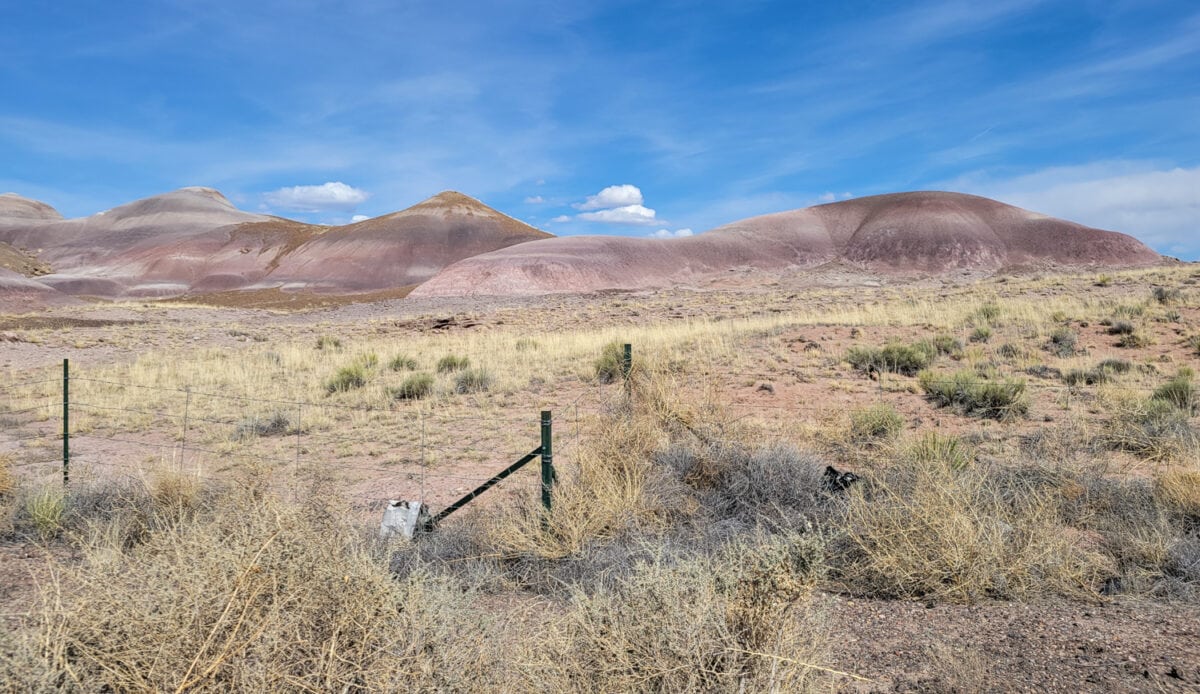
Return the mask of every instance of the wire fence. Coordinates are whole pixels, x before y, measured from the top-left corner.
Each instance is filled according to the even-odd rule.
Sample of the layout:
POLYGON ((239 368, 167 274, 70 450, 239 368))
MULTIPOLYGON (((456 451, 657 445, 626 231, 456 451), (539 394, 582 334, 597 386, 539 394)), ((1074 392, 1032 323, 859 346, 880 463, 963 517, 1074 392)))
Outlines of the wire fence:
MULTIPOLYGON (((295 493, 304 493, 303 483, 336 476, 344 492, 358 507, 378 508, 391 499, 418 500, 434 508, 447 506, 541 444, 539 406, 554 413, 553 446, 558 462, 571 465, 579 451, 578 439, 588 428, 586 421, 620 394, 620 387, 586 383, 570 392, 552 394, 531 406, 484 407, 468 396, 449 404, 407 401, 365 404, 271 397, 128 382, 82 372, 68 373, 64 364, 64 377, 15 381, 0 385, 0 453, 11 457, 20 474, 49 482, 60 477, 73 483, 120 475, 147 476, 164 469, 187 474, 230 474, 247 467, 261 470, 295 493)), ((506 478, 488 493, 531 493, 542 485, 536 470, 528 466, 506 478)))
MULTIPOLYGON (((553 444, 558 463, 576 465, 585 440, 628 392, 628 383, 579 380, 539 394, 536 403, 505 396, 497 403, 469 393, 439 402, 391 399, 363 404, 326 400, 258 396, 254 394, 129 382, 84 371, 59 378, 32 378, 0 384, 0 454, 10 455, 22 475, 52 479, 69 471, 71 481, 121 474, 144 475, 163 468, 190 474, 227 474, 252 466, 299 493, 301 482, 335 475, 355 504, 374 509, 391 499, 418 500, 434 508, 445 507, 539 445, 539 410, 550 410, 554 415, 553 444)), ((764 437, 788 439, 801 429, 823 426, 856 408, 875 403, 889 403, 914 423, 937 426, 954 415, 927 402, 917 378, 884 372, 831 379, 827 371, 790 364, 766 363, 749 368, 715 364, 698 364, 657 374, 675 400, 701 407, 708 404, 721 408, 728 421, 752 426, 764 437)), ((955 424, 999 438, 1025 437, 1061 417, 1092 409, 1098 388, 1031 377, 1022 381, 1022 395, 1029 402, 1029 416, 999 421, 960 419, 955 424)), ((497 484, 499 492, 532 493, 541 483, 533 468, 526 468, 497 484)), ((958 380, 925 377, 924 386, 959 386, 958 380)), ((1122 386, 1126 391, 1145 398, 1153 389, 1122 386)))

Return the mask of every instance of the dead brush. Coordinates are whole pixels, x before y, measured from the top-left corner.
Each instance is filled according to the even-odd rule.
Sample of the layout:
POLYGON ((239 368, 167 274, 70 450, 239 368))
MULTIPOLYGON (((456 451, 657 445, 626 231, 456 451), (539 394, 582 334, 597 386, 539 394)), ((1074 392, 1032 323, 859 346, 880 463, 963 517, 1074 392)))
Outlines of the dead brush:
POLYGON ((1182 515, 1200 519, 1200 470, 1173 468, 1160 472, 1155 479, 1155 496, 1163 505, 1182 515))
POLYGON ((5 499, 10 497, 16 488, 16 478, 13 473, 14 461, 12 454, 0 453, 0 499, 5 499))
POLYGON ((489 541, 502 555, 559 558, 575 554, 590 542, 609 539, 628 529, 663 527, 696 511, 696 503, 670 474, 669 469, 655 463, 655 452, 664 449, 674 438, 712 438, 721 427, 713 421, 715 409, 682 402, 667 372, 643 370, 637 371, 629 398, 618 396, 619 400, 581 443, 577 468, 562 470, 554 494, 553 512, 547 515, 532 500, 501 510, 487 524, 489 541))
POLYGON ((819 576, 822 548, 812 536, 759 536, 729 543, 713 554, 682 557, 659 556, 638 565, 611 589, 572 593, 570 608, 551 639, 544 687, 551 691, 702 691, 725 692, 756 691, 814 691, 822 681, 821 646, 814 614, 803 609, 819 576))
POLYGON ((1020 495, 1010 495, 981 464, 961 465, 957 456, 950 460, 923 454, 901 455, 889 469, 869 482, 869 493, 853 492, 846 514, 847 552, 837 560, 838 573, 850 592, 885 597, 921 598, 967 603, 987 598, 1019 598, 1042 594, 1058 594, 1093 600, 1106 571, 1102 556, 1078 546, 1056 516, 1058 503, 1050 491, 1031 489, 1020 495))
POLYGON ((29 691, 52 688, 107 691, 304 691, 484 690, 502 686, 485 644, 493 643, 485 613, 472 607, 473 595, 454 580, 417 574, 396 582, 349 530, 270 496, 230 489, 188 521, 159 525, 135 546, 112 545, 103 531, 82 538, 78 564, 56 563, 24 642, 3 667, 10 686, 29 691))

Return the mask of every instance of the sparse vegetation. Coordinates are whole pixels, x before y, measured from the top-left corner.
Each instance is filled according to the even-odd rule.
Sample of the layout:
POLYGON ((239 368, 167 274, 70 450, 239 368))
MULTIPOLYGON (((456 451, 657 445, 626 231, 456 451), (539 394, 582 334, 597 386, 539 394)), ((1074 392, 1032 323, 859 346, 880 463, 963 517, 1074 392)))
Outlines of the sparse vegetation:
POLYGON ((1067 384, 1072 386, 1105 384, 1109 382, 1113 376, 1127 373, 1134 367, 1129 361, 1120 359, 1106 359, 1090 369, 1075 369, 1067 372, 1063 375, 1063 379, 1067 384))
POLYGON ((1064 358, 1072 356, 1076 353, 1076 346, 1078 338, 1077 334, 1069 328, 1065 327, 1061 327, 1056 329, 1051 333, 1047 348, 1054 354, 1059 357, 1064 358))
POLYGON ((1193 375, 1190 370, 1182 370, 1174 378, 1160 386, 1153 393, 1152 400, 1165 402, 1178 409, 1192 415, 1196 414, 1200 406, 1200 394, 1192 381, 1193 375))
POLYGON ((388 364, 388 368, 393 371, 415 371, 418 367, 418 362, 410 356, 403 354, 399 354, 390 359, 388 364))
POLYGON ((948 376, 928 371, 920 373, 918 383, 929 400, 942 407, 953 406, 966 415, 997 419, 1023 415, 1028 411, 1028 404, 1025 394, 1025 382, 1017 379, 985 379, 971 371, 960 371, 948 376))
POLYGON ((879 403, 868 407, 855 409, 850 414, 850 431, 853 439, 860 442, 881 441, 893 440, 898 437, 904 425, 903 417, 892 405, 885 403, 879 403))
POLYGON ((969 340, 974 343, 985 343, 989 341, 992 335, 991 327, 982 325, 977 327, 973 330, 969 340))
MULTIPOLYGON (((551 312, 487 323, 487 330, 394 331, 384 322, 320 327, 341 338, 315 351, 311 328, 271 330, 271 345, 229 340, 224 324, 217 347, 152 350, 132 364, 90 367, 71 391, 80 402, 112 405, 112 414, 72 411, 82 450, 68 493, 41 483, 59 474, 55 442, 0 453, 0 536, 14 548, 36 538, 38 577, 45 599, 14 585, 7 610, 30 614, 0 627, 0 682, 17 691, 95 688, 114 691, 195 690, 645 691, 800 691, 845 689, 849 677, 828 672, 821 607, 852 597, 920 599, 926 604, 989 601, 988 612, 1030 611, 994 601, 1093 602, 1126 592, 1151 609, 1168 599, 1189 610, 1200 596, 1198 393, 1185 363, 1200 350, 1191 291, 1172 304, 1182 323, 1162 323, 1147 286, 1180 284, 1184 268, 1114 272, 1109 291, 1087 294, 1094 277, 1013 277, 980 290, 950 286, 934 300, 905 286, 824 290, 811 305, 780 291, 771 310, 733 293, 699 312, 691 295, 621 297, 621 314, 641 317, 620 329, 550 321, 533 342, 523 335, 551 312), (559 477, 549 514, 539 504, 535 464, 411 544, 365 540, 385 495, 428 493, 436 511, 477 478, 496 472, 499 455, 536 446, 536 410, 555 409, 559 477), (135 454, 104 471, 86 433, 163 443, 161 461, 135 454), (1093 326, 1128 322, 1162 349, 1056 361, 1114 341, 1093 326), (636 346, 631 393, 598 387, 591 377, 621 379, 619 335, 636 346), (307 404, 349 364, 364 378, 336 399, 307 404), (918 379, 846 380, 841 355, 863 372, 915 370, 918 379), (229 399, 192 395, 186 456, 177 456, 184 386, 229 399), (286 460, 289 490, 264 475, 286 460), (843 486, 831 484, 827 465, 860 478, 843 486), (91 477, 94 470, 131 474, 119 484, 91 477), (437 354, 464 362, 433 376, 437 354), (958 419, 921 401, 929 402, 990 421, 958 419), (454 398, 483 381, 492 395, 454 398), (963 371, 931 371, 941 354, 963 371), (987 330, 995 350, 972 338, 987 330), (1033 401, 1037 418, 1017 420, 1033 401), (244 396, 280 401, 251 406, 244 396)), ((58 416, 44 389, 0 403, 0 427, 26 433, 53 430, 58 416)), ((920 666, 925 687, 989 684, 923 642, 914 645, 943 659, 920 666)), ((617 303, 610 297, 581 305, 591 321, 617 303)), ((30 336, 52 346, 74 340, 48 333, 30 336)), ((934 629, 949 607, 926 612, 934 629)), ((886 620, 890 607, 871 605, 886 620)))
POLYGON ((316 345, 316 350, 329 351, 334 351, 342 349, 342 342, 338 337, 327 335, 322 335, 317 338, 316 345))
POLYGON ((1157 286, 1152 289, 1152 299, 1162 305, 1169 305, 1177 303, 1181 301, 1183 297, 1183 292, 1178 288, 1170 288, 1161 286, 1157 286))
POLYGON ((847 511, 848 549, 839 563, 840 577, 850 591, 869 596, 911 598, 918 597, 957 602, 974 602, 991 598, 1009 599, 1046 593, 1085 597, 1093 596, 1106 575, 1104 557, 1073 542, 1058 520, 1056 502, 1050 492, 1027 487, 1016 489, 989 469, 928 456, 912 456, 872 480, 871 493, 853 496, 847 511))
POLYGON ((486 369, 480 368, 471 368, 459 372, 455 379, 455 392, 460 394, 475 393, 487 391, 490 387, 493 380, 492 376, 486 369))
POLYGON ((269 436, 287 433, 291 426, 291 420, 288 414, 281 410, 276 410, 262 417, 245 418, 239 422, 235 430, 235 438, 240 439, 257 436, 269 436))
POLYGON ((909 344, 891 342, 880 348, 852 346, 846 356, 847 361, 857 370, 867 372, 886 372, 912 376, 931 365, 938 354, 938 350, 932 342, 922 340, 909 344))
POLYGON ((469 357, 452 354, 443 356, 437 363, 436 368, 437 373, 441 374, 450 373, 463 370, 469 367, 470 363, 469 357))
POLYGON ((415 373, 408 376, 400 385, 390 391, 392 398, 399 400, 418 400, 426 397, 433 391, 434 379, 433 375, 426 373, 415 373))
POLYGON ((367 367, 361 363, 356 362, 339 369, 325 384, 325 389, 328 394, 340 393, 363 387, 367 382, 367 367))
POLYGON ((1142 333, 1136 332, 1122 333, 1115 346, 1128 349, 1133 349, 1145 347, 1151 344, 1151 339, 1142 333))
POLYGON ((600 383, 606 384, 614 382, 623 377, 624 363, 624 343, 617 341, 613 341, 604 345, 599 356, 595 361, 593 365, 595 376, 600 383))
POLYGON ((1127 335, 1135 333, 1136 327, 1128 321, 1119 320, 1111 322, 1107 329, 1107 333, 1111 335, 1127 335))
POLYGON ((932 342, 939 354, 948 355, 953 354, 962 350, 963 346, 962 342, 953 336, 946 334, 939 334, 933 338, 932 342))
POLYGON ((63 526, 66 509, 66 496, 64 491, 60 486, 47 484, 37 490, 25 500, 24 511, 40 539, 49 540, 58 534, 63 526))

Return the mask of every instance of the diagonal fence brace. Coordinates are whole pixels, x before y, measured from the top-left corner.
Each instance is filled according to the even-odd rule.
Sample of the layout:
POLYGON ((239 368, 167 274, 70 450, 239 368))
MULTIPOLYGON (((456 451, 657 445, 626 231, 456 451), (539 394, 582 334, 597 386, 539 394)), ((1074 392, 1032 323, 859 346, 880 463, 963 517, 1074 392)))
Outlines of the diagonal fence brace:
POLYGON ((501 481, 517 471, 525 465, 541 456, 544 449, 540 446, 497 474, 446 508, 431 519, 426 526, 428 530, 456 511, 460 509, 501 481))

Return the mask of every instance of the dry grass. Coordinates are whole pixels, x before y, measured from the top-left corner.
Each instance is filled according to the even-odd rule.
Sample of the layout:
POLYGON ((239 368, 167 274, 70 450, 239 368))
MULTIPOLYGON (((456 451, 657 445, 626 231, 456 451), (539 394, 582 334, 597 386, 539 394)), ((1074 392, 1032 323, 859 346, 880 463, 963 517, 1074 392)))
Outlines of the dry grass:
POLYGON ((1161 472, 1155 479, 1155 493, 1164 505, 1183 515, 1200 518, 1200 470, 1172 468, 1161 472))
POLYGON ((848 556, 840 566, 848 588, 854 592, 895 597, 918 597, 955 602, 972 602, 988 598, 1017 598, 1048 593, 1093 599, 1105 575, 1105 558, 1081 546, 1058 520, 1058 501, 1044 490, 1028 489, 1013 497, 986 468, 977 464, 963 465, 959 456, 928 455, 928 450, 900 457, 890 469, 873 479, 867 491, 855 494, 848 505, 845 531, 849 540, 848 556))
POLYGON ((9 681, 33 690, 48 685, 80 690, 152 691, 321 691, 489 688, 497 671, 480 647, 487 639, 488 620, 481 610, 471 610, 472 595, 448 580, 416 577, 394 582, 349 528, 318 509, 289 505, 267 495, 229 489, 200 514, 185 517, 161 511, 148 520, 150 530, 137 545, 114 544, 112 533, 94 533, 82 542, 83 561, 73 566, 61 566, 44 592, 27 646, 7 663, 9 681))
POLYGON ((11 496, 16 487, 16 478, 13 471, 14 459, 11 454, 5 453, 0 455, 0 499, 4 499, 11 496))
MULTIPOLYGON (((392 321, 307 325, 261 343, 149 351, 130 364, 87 369, 71 391, 83 403, 179 414, 190 385, 191 444, 226 452, 254 444, 253 454, 296 445, 271 434, 300 432, 330 469, 365 449, 324 447, 320 437, 368 429, 384 449, 402 449, 424 434, 412 414, 470 418, 482 448, 506 444, 519 417, 521 452, 534 445, 536 409, 591 396, 591 410, 574 419, 570 455, 561 457, 552 513, 544 513, 534 493, 464 512, 413 546, 385 548, 364 538, 337 493, 311 494, 322 503, 285 502, 260 479, 238 484, 157 467, 122 487, 74 488, 55 513, 34 512, 32 480, 8 494, 15 537, 37 535, 72 550, 56 560, 37 615, 0 645, 0 679, 16 689, 382 691, 795 691, 835 685, 821 665, 821 623, 808 594, 819 587, 866 595, 957 602, 1062 596, 1094 602, 1100 590, 1192 599, 1200 592, 1200 549, 1186 535, 1200 508, 1193 393, 1179 384, 1152 398, 1168 362, 1194 350, 1178 336, 1195 332, 1193 296, 1171 299, 1183 325, 1173 327, 1145 318, 1145 286, 1178 281, 1180 270, 1116 272, 1099 291, 1072 291, 1095 278, 1020 278, 1004 283, 944 288, 822 289, 772 314, 760 295, 731 295, 725 317, 690 312, 711 296, 621 297, 585 306, 572 324, 540 329, 546 312, 475 328, 423 333, 392 321), (975 398, 997 413, 1028 396, 1037 418, 967 419, 923 400, 912 379, 888 376, 877 385, 853 375, 838 357, 859 337, 867 344, 933 342, 920 354, 956 362, 972 382, 1003 386, 1024 369, 1035 368, 1025 393, 1013 388, 975 398), (1138 319, 1158 351, 1128 355, 1130 368, 1107 368, 1118 352, 1098 322, 1138 319), (459 392, 460 369, 434 375, 443 355, 460 356, 491 377, 486 392, 459 392), (597 385, 614 373, 615 344, 633 342, 635 359, 631 388, 597 385), (821 487, 827 462, 864 478, 845 495, 821 487), (329 404, 295 409, 278 402, 239 406, 203 393, 329 404), (348 363, 361 367, 362 383, 327 394, 325 387, 348 363), (1152 486, 1118 474, 1145 459, 1159 463, 1152 486), (1043 351, 1058 329, 1070 332, 1072 358, 1043 351), (639 311, 657 318, 616 325, 599 309, 639 311), (825 397, 817 406, 850 414, 805 415, 806 398, 825 397), (1078 366, 1074 390, 1045 382, 1078 366), (260 432, 279 413, 291 423, 260 432), (983 328, 991 339, 960 347, 983 328), (659 319, 667 311, 688 311, 688 318, 659 319), (371 355, 401 355, 380 364, 371 355)), ((178 423, 131 413, 82 411, 75 421, 82 431, 146 431, 178 442, 178 423)), ((947 659, 934 674, 949 688, 972 690, 980 681, 947 659)), ((34 406, 54 396, 29 392, 34 406)), ((52 345, 59 335, 30 335, 52 345)))

